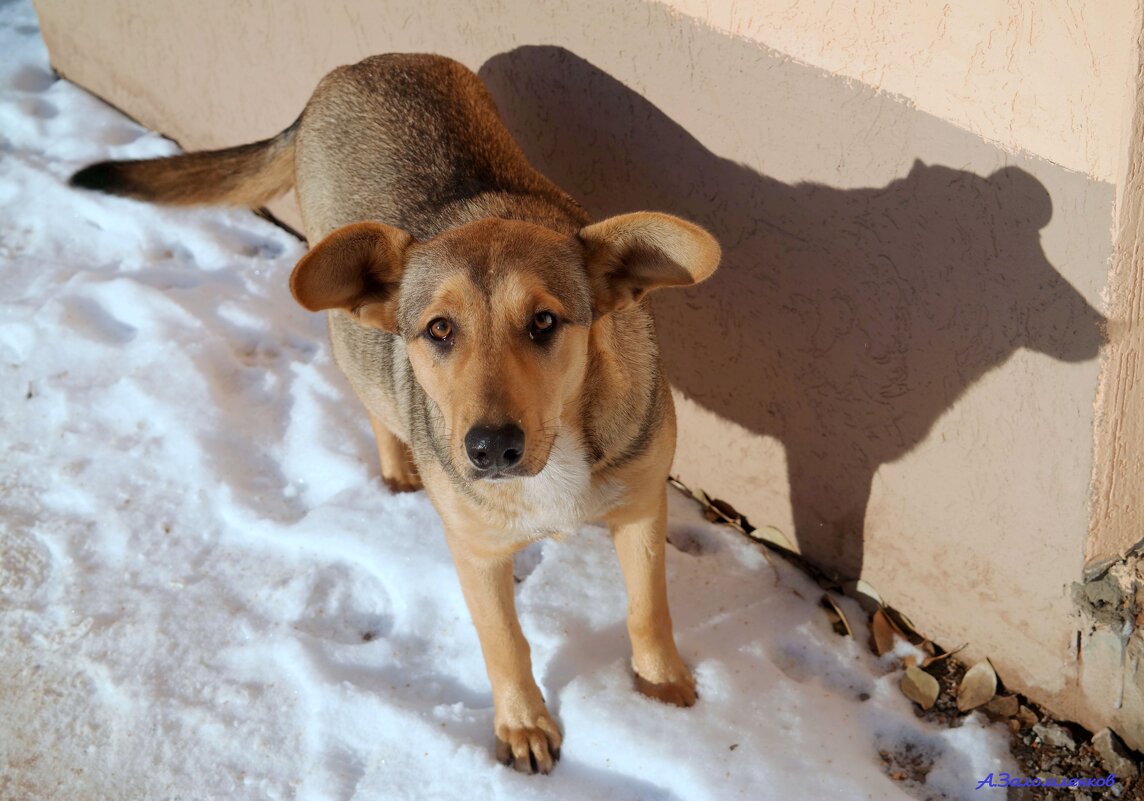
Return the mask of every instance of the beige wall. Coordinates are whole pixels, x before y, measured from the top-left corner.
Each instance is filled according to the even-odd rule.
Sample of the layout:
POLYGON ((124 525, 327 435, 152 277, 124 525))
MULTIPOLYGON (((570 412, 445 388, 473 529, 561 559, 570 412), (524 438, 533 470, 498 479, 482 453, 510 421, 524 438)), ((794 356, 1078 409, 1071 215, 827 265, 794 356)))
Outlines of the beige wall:
POLYGON ((1141 11, 1138 0, 1093 3, 1085 0, 970 0, 952 3, 945 0, 857 0, 845 3, 821 0, 669 0, 665 4, 723 32, 754 41, 802 62, 898 96, 909 103, 1010 150, 1028 152, 1104 181, 1116 183, 1123 174, 1135 96, 1136 42, 1141 11))
MULTIPOLYGON (((433 50, 455 56, 482 74, 527 153, 598 216, 642 207, 672 211, 708 225, 725 245, 725 266, 708 285, 656 299, 663 347, 681 413, 678 471, 685 481, 730 501, 756 524, 782 528, 810 556, 845 577, 860 574, 940 642, 992 657, 1004 681, 1094 729, 1112 722, 1138 747, 1144 746, 1144 695, 1117 709, 1112 688, 1142 680, 1115 658, 1140 643, 1091 620, 1072 587, 1082 577, 1092 510, 1090 491, 1105 298, 1121 290, 1108 284, 1118 194, 1131 184, 1123 177, 1140 16, 1137 5, 1118 5, 1106 16, 1079 13, 1071 4, 982 0, 954 14, 930 4, 864 0, 859 22, 813 3, 725 5, 479 0, 470 4, 351 0, 336 4, 250 2, 241 12, 225 2, 37 0, 54 63, 67 75, 189 147, 234 144, 271 135, 292 121, 321 73, 372 52, 433 50)), ((1139 305, 1113 336, 1133 360, 1139 305)), ((1115 440, 1126 458, 1123 480, 1139 477, 1140 446, 1115 440)), ((1131 366, 1104 370, 1104 385, 1122 393, 1131 366)), ((1120 252, 1120 283, 1131 278, 1131 258, 1120 252)), ((1122 551, 1123 532, 1098 546, 1122 551)))

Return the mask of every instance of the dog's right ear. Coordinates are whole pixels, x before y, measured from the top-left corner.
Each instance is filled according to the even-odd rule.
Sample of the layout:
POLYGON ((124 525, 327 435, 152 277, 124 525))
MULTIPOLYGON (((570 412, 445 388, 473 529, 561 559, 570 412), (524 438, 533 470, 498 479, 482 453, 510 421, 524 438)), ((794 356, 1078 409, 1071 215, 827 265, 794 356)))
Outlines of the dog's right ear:
POLYGON ((299 304, 311 311, 343 309, 352 313, 364 324, 396 333, 398 292, 405 265, 406 251, 414 241, 405 231, 377 222, 359 222, 336 229, 308 251, 295 267, 290 278, 291 292, 299 304))

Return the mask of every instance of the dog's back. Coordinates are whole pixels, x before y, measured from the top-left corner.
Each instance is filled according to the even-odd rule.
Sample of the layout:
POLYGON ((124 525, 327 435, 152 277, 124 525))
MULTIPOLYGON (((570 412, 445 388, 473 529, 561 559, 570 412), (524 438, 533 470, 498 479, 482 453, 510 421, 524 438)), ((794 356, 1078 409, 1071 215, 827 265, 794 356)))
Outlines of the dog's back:
POLYGON ((298 191, 308 236, 315 240, 338 226, 369 218, 406 230, 417 240, 426 240, 447 229, 477 219, 501 215, 534 222, 571 233, 588 221, 576 203, 530 165, 504 127, 490 95, 475 74, 453 60, 438 56, 386 54, 335 70, 321 81, 303 115, 297 139, 296 164, 298 191))

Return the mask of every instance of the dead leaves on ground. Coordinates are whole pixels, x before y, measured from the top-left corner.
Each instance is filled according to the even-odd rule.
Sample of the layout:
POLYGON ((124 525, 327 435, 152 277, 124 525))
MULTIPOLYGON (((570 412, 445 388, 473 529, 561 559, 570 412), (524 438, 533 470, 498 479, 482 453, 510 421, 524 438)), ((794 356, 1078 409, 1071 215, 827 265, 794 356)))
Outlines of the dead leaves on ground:
MULTIPOLYGON (((899 682, 902 693, 924 710, 929 710, 935 705, 942 690, 941 683, 928 670, 965 648, 965 644, 946 652, 919 633, 907 616, 883 604, 877 592, 865 582, 853 582, 844 589, 866 609, 872 609, 869 620, 870 648, 879 657, 894 653, 900 641, 908 642, 925 653, 923 657, 915 653, 900 656, 904 671, 899 682)), ((998 678, 992 664, 986 658, 970 667, 956 687, 954 698, 957 710, 962 714, 981 707, 993 719, 1014 717, 1019 709, 1015 696, 997 697, 998 678)), ((828 591, 822 596, 821 605, 826 609, 833 628, 840 635, 854 637, 854 628, 837 602, 828 591)))
MULTIPOLYGON (((691 489, 674 477, 668 477, 671 485, 700 504, 707 520, 731 526, 741 533, 779 553, 800 567, 819 583, 825 591, 820 600, 834 631, 841 636, 854 637, 855 628, 831 593, 841 593, 855 600, 869 616, 870 648, 879 658, 896 651, 899 640, 906 641, 927 654, 921 658, 916 654, 906 654, 900 658, 904 670, 900 683, 901 691, 923 710, 929 710, 937 703, 942 685, 927 668, 937 669, 939 663, 961 650, 965 645, 946 652, 920 633, 907 616, 886 604, 874 587, 864 580, 839 583, 803 559, 796 546, 778 529, 772 526, 755 527, 726 501, 710 497, 701 489, 691 489)), ((979 708, 994 719, 1014 718, 1023 710, 1015 696, 997 696, 998 676, 987 659, 974 664, 963 676, 954 693, 958 712, 965 713, 979 708)))
POLYGON ((800 559, 797 549, 779 529, 773 526, 767 526, 757 529, 741 514, 728 503, 718 498, 711 498, 701 489, 691 489, 676 477, 670 475, 667 482, 684 494, 692 498, 701 506, 704 516, 708 521, 728 525, 754 540, 800 559))
MULTIPOLYGON (((919 633, 908 618, 890 607, 878 605, 872 613, 869 622, 871 650, 879 657, 894 653, 900 640, 908 642, 923 651, 925 655, 909 654, 902 656, 901 663, 905 669, 900 681, 902 693, 924 710, 929 710, 934 706, 941 691, 941 684, 926 669, 934 666, 963 649, 964 644, 950 651, 944 651, 919 633)), ((998 679, 992 664, 987 659, 974 664, 965 674, 956 689, 956 704, 958 711, 964 713, 987 705, 997 697, 998 679)), ((821 602, 847 627, 844 633, 835 623, 835 631, 853 636, 852 629, 837 604, 826 594, 821 602)), ((1011 704, 1007 700, 990 709, 991 716, 1002 717, 1011 704)), ((1016 715, 1017 709, 1012 709, 1012 715, 1016 715)))

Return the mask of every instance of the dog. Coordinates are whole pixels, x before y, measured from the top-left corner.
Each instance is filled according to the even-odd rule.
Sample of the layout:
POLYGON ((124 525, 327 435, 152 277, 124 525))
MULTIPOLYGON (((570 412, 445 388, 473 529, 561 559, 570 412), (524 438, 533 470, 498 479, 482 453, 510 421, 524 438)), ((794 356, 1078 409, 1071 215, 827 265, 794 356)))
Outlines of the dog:
POLYGON ((674 641, 665 580, 666 480, 674 454, 676 430, 672 397, 660 364, 653 320, 645 298, 654 288, 692 286, 717 269, 721 247, 703 228, 670 215, 640 211, 593 222, 576 202, 532 167, 501 121, 489 92, 473 72, 444 56, 390 54, 335 69, 322 79, 298 120, 272 139, 221 150, 148 160, 96 163, 74 174, 71 185, 158 203, 258 206, 294 187, 311 247, 291 273, 290 292, 306 310, 327 312, 333 356, 369 414, 385 483, 396 492, 424 488, 441 517, 464 597, 478 634, 493 694, 496 757, 520 771, 548 773, 559 758, 562 733, 544 704, 514 607, 513 553, 539 538, 569 533, 585 522, 603 520, 610 528, 629 597, 627 618, 636 688, 646 696, 686 708, 697 700, 696 684, 674 641))

